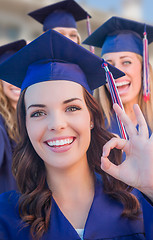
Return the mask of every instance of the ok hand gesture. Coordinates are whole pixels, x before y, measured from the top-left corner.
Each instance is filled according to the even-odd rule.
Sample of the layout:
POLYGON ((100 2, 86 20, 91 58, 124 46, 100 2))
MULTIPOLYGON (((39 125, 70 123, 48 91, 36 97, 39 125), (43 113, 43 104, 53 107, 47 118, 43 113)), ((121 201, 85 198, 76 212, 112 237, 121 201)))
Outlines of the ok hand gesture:
POLYGON ((106 172, 115 178, 139 190, 149 197, 153 202, 153 133, 149 139, 148 128, 146 122, 140 109, 138 105, 134 105, 134 110, 139 126, 139 132, 136 128, 132 122, 128 117, 124 111, 116 104, 113 105, 114 109, 116 113, 123 123, 129 136, 129 140, 126 140, 118 138, 113 138, 104 145, 103 150, 103 154, 101 158, 101 168, 106 172), (110 162, 108 158, 110 152, 112 148, 122 149, 126 154, 126 158, 124 162, 118 166, 117 166, 110 162))

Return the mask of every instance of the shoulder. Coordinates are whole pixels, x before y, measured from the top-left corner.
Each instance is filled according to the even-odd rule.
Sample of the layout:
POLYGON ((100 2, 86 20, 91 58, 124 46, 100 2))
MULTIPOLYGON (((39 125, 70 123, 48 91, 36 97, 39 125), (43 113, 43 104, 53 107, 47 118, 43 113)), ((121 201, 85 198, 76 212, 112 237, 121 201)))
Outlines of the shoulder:
POLYGON ((5 125, 5 121, 1 114, 0 115, 0 126, 4 126, 5 125))
POLYGON ((13 190, 14 191, 10 191, 0 194, 0 203, 1 205, 4 201, 4 203, 10 202, 14 203, 12 202, 16 202, 20 199, 18 198, 22 195, 18 192, 13 190))
POLYGON ((4 148, 5 144, 7 147, 7 151, 9 147, 11 151, 11 148, 10 148, 12 144, 11 145, 11 140, 8 134, 7 129, 5 125, 5 121, 3 117, 1 115, 0 113, 0 137, 1 149, 4 148))
POLYGON ((7 133, 5 125, 5 121, 1 114, 0 115, 0 136, 5 135, 6 137, 7 133))
POLYGON ((14 191, 10 191, 5 193, 0 194, 0 239, 7 240, 11 240, 9 239, 16 240, 21 240, 32 239, 30 236, 30 229, 27 227, 25 227, 19 214, 19 208, 18 204, 20 195, 18 192, 14 191))
POLYGON ((7 216, 10 216, 15 213, 18 208, 18 202, 20 195, 18 192, 14 191, 11 191, 7 192, 0 194, 0 220, 2 217, 4 213, 6 216, 6 211, 8 212, 7 216))
POLYGON ((0 194, 0 226, 6 224, 4 225, 8 225, 12 222, 14 222, 20 219, 18 206, 18 202, 20 194, 19 194, 15 191, 10 191, 8 192, 7 192, 0 194))

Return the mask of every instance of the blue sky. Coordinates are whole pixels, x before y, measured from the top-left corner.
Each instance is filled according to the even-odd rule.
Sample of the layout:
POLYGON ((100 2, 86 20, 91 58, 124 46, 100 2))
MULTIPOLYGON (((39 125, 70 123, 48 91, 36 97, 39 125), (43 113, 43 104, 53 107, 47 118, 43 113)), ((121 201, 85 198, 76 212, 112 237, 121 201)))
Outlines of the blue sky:
MULTIPOLYGON (((91 6, 96 7, 103 9, 103 11, 113 10, 115 11, 114 13, 116 14, 120 12, 121 10, 121 5, 123 1, 124 0, 85 0, 83 1, 87 3, 85 4, 90 4, 91 6)), ((148 23, 153 24, 153 0, 142 0, 142 4, 143 14, 144 21, 146 21, 148 23)), ((77 1, 81 3, 81 0, 79 0, 77 1)))

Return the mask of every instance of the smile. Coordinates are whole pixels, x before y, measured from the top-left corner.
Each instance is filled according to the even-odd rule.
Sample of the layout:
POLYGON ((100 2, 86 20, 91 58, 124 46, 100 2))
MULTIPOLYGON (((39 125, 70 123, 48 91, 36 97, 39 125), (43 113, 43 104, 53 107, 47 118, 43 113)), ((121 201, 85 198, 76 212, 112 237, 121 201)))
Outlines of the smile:
POLYGON ((130 88, 131 83, 128 81, 116 81, 116 86, 120 95, 121 96, 122 96, 128 93, 128 92, 130 88))
POLYGON ((74 141, 74 138, 72 137, 69 138, 57 140, 55 140, 51 141, 53 140, 47 141, 47 144, 51 147, 61 147, 69 145, 74 141))
POLYGON ((116 82, 116 86, 119 87, 127 85, 131 84, 130 83, 126 81, 122 81, 124 82, 116 82))

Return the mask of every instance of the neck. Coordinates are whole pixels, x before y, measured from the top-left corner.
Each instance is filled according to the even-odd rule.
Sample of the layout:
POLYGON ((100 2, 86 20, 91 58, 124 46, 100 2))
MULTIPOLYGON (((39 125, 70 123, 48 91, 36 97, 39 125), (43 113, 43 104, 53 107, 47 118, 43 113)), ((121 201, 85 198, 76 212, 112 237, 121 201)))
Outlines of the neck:
POLYGON ((13 100, 11 104, 14 109, 15 110, 16 110, 17 102, 13 102, 13 100))
POLYGON ((93 176, 89 168, 89 166, 87 160, 86 161, 82 161, 66 170, 54 170, 47 174, 47 181, 50 188, 52 192, 54 199, 58 201, 58 200, 62 199, 63 201, 72 199, 72 201, 77 199, 82 198, 83 195, 88 194, 88 192, 92 192, 90 191, 94 189, 94 183, 93 176))
POLYGON ((49 174, 48 172, 48 184, 50 188, 52 191, 53 197, 61 210, 65 216, 73 226, 75 228, 84 228, 88 215, 94 196, 94 178, 89 168, 87 161, 87 159, 83 159, 83 160, 66 170, 57 171, 53 171, 49 174))

